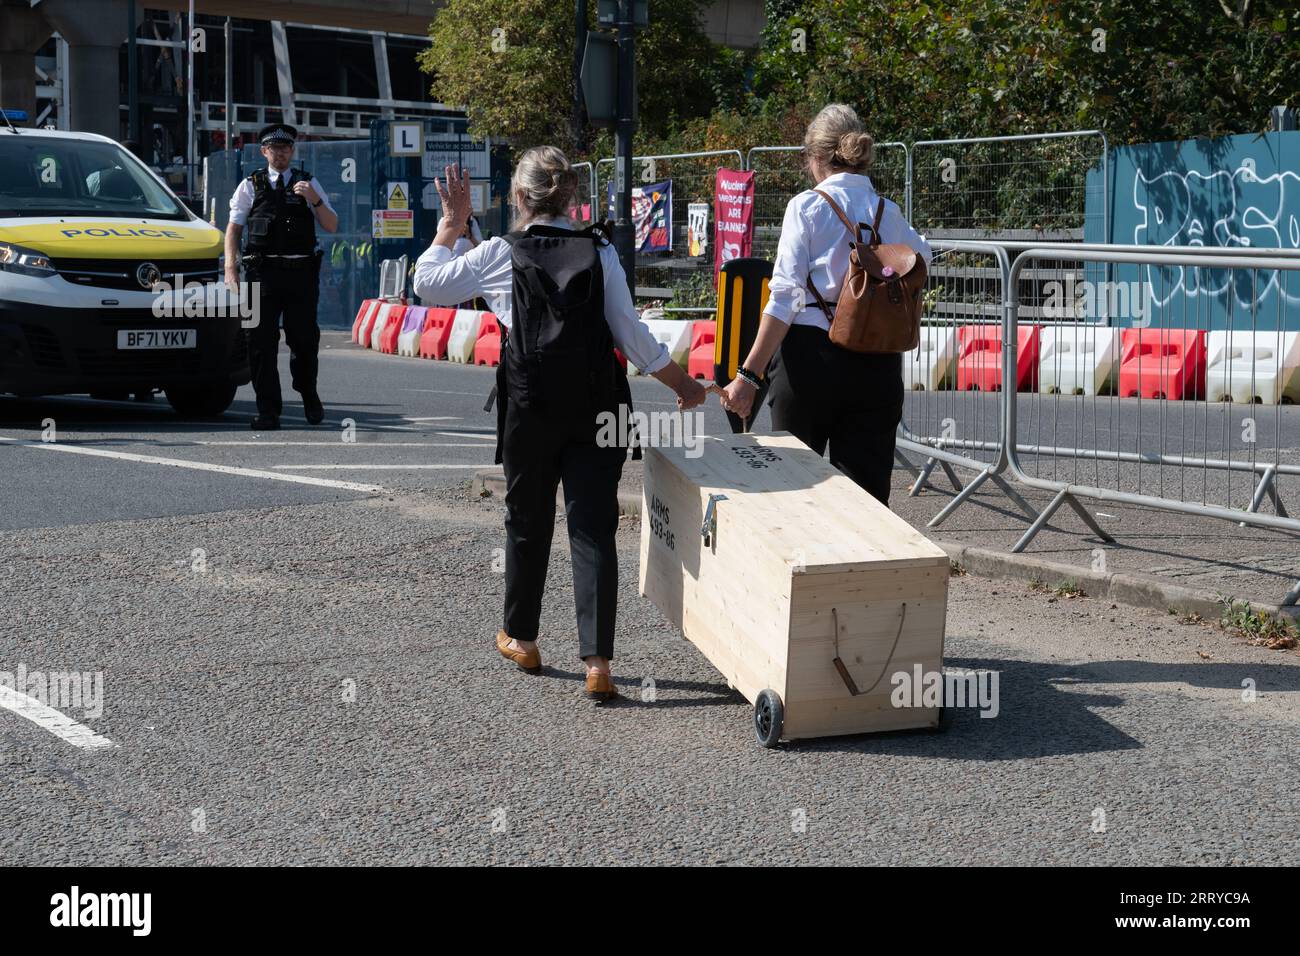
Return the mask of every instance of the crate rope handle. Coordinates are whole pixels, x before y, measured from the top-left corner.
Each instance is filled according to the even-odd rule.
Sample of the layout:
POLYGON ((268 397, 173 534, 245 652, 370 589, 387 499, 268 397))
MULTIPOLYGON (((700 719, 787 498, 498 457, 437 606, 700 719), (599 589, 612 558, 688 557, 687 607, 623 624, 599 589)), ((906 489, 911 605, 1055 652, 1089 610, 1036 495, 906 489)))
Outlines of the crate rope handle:
POLYGON ((851 675, 839 655, 838 642, 838 616, 836 607, 831 608, 834 630, 834 645, 835 655, 832 661, 852 697, 871 693, 888 671, 901 636, 907 614, 907 603, 902 601, 899 626, 886 661, 875 681, 864 691, 859 691, 851 675))

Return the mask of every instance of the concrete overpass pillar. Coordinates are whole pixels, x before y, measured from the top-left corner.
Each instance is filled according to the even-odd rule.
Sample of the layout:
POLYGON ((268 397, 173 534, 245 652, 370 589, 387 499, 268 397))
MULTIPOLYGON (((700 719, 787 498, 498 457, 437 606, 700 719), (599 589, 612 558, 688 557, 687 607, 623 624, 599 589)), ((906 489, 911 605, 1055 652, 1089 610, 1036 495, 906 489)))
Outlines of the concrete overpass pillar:
POLYGON ((35 53, 49 37, 52 31, 44 17, 24 0, 21 5, 6 3, 0 6, 0 107, 27 111, 30 125, 34 125, 36 120, 36 98, 35 53))
POLYGON ((68 75, 65 88, 70 105, 70 129, 98 133, 114 139, 121 139, 119 58, 121 46, 128 40, 127 0, 45 0, 39 7, 49 23, 68 43, 68 75))

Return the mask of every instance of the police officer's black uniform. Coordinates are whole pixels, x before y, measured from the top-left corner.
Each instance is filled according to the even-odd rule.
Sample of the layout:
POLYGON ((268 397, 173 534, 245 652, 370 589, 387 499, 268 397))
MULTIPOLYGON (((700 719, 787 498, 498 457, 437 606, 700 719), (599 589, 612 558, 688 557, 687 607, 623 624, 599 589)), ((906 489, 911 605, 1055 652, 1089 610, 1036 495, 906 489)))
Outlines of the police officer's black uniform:
MULTIPOLYGON (((258 326, 247 330, 252 383, 256 394, 258 415, 252 424, 254 429, 277 428, 282 404, 277 358, 281 316, 286 340, 291 351, 290 368, 293 388, 302 394, 305 416, 312 425, 323 421, 323 407, 317 392, 319 329, 317 318, 320 269, 323 253, 316 248, 316 220, 311 204, 292 190, 296 182, 311 182, 311 173, 292 167, 272 187, 266 167, 250 175, 254 196, 244 236, 244 280, 257 283, 260 307, 258 326)), ((280 124, 262 130, 261 142, 294 141, 297 130, 280 124)))

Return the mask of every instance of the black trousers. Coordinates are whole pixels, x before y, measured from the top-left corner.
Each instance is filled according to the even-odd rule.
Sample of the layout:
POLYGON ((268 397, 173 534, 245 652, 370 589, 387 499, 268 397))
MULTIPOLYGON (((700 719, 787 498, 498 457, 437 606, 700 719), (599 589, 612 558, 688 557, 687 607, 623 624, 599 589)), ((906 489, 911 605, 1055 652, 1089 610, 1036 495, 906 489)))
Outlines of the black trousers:
POLYGON ((501 458, 506 478, 505 631, 514 640, 536 641, 554 528, 556 488, 562 481, 570 545, 580 658, 595 655, 612 658, 617 604, 618 572, 616 540, 619 513, 617 495, 626 449, 621 447, 601 447, 596 444, 596 422, 586 417, 579 421, 557 420, 508 402, 505 415, 501 458))
POLYGON ((315 394, 317 385, 320 330, 316 320, 319 294, 318 258, 307 268, 285 268, 274 265, 270 260, 247 267, 245 276, 248 282, 258 282, 259 321, 257 326, 246 331, 251 377, 259 413, 278 417, 282 411, 281 387, 278 366, 279 330, 282 320, 287 344, 291 352, 290 367, 293 389, 304 395, 315 394))
POLYGON ((783 341, 771 372, 770 406, 773 430, 789 431, 822 456, 829 445, 831 463, 884 504, 888 505, 894 459, 896 429, 901 419, 903 402, 902 354, 858 354, 832 344, 826 332, 810 325, 792 325, 783 341))

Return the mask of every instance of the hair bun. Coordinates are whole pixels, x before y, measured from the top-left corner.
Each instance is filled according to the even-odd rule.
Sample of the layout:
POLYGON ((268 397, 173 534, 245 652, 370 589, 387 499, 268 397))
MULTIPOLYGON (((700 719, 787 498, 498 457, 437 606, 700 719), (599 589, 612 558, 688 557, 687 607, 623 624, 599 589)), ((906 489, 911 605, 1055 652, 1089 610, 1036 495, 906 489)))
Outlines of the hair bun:
POLYGON ((836 159, 840 160, 843 165, 851 167, 861 167, 869 164, 872 157, 874 143, 872 137, 864 132, 848 132, 841 135, 835 154, 836 159))

